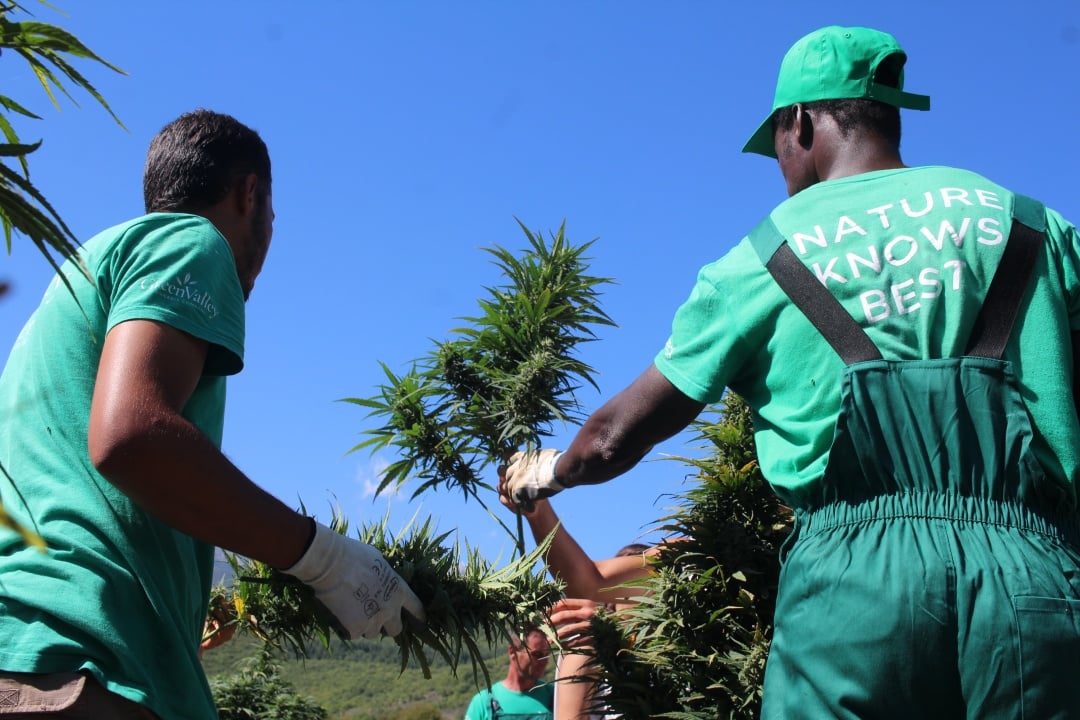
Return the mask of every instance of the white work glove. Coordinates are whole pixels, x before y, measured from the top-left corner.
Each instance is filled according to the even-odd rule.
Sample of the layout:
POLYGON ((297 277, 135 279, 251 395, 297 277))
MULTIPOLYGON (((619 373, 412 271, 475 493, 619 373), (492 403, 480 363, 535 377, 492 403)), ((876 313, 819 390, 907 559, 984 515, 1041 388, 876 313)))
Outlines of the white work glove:
POLYGON ((535 453, 516 452, 510 459, 510 464, 505 471, 506 493, 515 503, 531 511, 535 500, 551 497, 565 488, 555 477, 555 466, 562 452, 551 448, 535 453))
POLYGON ((316 597, 335 618, 343 635, 352 640, 360 636, 371 640, 384 632, 391 637, 397 635, 403 629, 402 610, 422 622, 426 619, 421 601, 398 574, 393 570, 379 551, 373 547, 340 534, 317 522, 315 535, 308 549, 296 564, 284 571, 312 588, 316 597))

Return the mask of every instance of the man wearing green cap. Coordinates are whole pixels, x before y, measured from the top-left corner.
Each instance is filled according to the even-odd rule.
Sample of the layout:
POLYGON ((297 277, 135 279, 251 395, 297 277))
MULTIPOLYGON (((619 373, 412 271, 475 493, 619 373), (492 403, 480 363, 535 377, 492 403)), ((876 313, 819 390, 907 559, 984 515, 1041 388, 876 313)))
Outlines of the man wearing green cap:
POLYGON ((753 407, 759 460, 765 476, 797 515, 796 533, 786 547, 762 712, 766 718, 1061 718, 1080 715, 1080 537, 1076 485, 1080 475, 1080 430, 1074 398, 1074 334, 1080 330, 1080 233, 1059 214, 974 173, 946 167, 907 168, 901 161, 899 108, 928 110, 929 98, 903 91, 905 54, 891 35, 866 28, 826 27, 799 39, 782 61, 772 110, 743 149, 778 159, 790 196, 725 257, 704 267, 687 302, 676 313, 670 339, 645 373, 591 416, 564 453, 551 450, 515 457, 501 480, 504 491, 524 505, 574 485, 606 482, 634 466, 653 445, 677 433, 730 386, 753 407))

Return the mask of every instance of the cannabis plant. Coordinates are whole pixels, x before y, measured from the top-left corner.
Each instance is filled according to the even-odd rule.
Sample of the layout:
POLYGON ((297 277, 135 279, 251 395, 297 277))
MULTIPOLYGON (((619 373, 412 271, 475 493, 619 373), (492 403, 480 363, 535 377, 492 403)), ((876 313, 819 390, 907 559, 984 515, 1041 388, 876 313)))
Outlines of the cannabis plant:
POLYGON ((267 652, 262 652, 235 675, 212 682, 211 689, 220 720, 327 720, 329 713, 312 699, 302 696, 286 681, 280 677, 280 669, 267 652))
MULTIPOLYGON (((32 119, 41 118, 11 97, 0 95, 0 131, 5 141, 0 146, 0 219, 7 250, 11 251, 12 232, 16 232, 29 238, 54 268, 59 270, 59 262, 53 255, 54 251, 62 259, 75 259, 78 241, 55 209, 31 181, 27 157, 41 147, 41 141, 26 143, 21 140, 10 120, 10 114, 32 119), (17 168, 9 167, 8 160, 16 160, 17 168)), ((0 53, 4 57, 19 56, 28 64, 52 103, 58 107, 57 92, 77 104, 66 83, 85 91, 123 127, 105 99, 71 62, 75 58, 93 61, 119 73, 123 71, 94 53, 72 34, 56 26, 32 20, 15 21, 10 18, 17 12, 28 13, 17 1, 0 1, 0 53)), ((43 0, 39 0, 45 7, 50 6, 43 0)))
MULTIPOLYGON (((487 290, 478 315, 462 318, 468 323, 400 376, 383 365, 387 381, 373 398, 347 398, 384 423, 352 450, 394 448, 400 456, 381 476, 379 492, 415 477, 422 481, 414 495, 442 486, 457 487, 484 506, 482 471, 522 447, 534 448, 553 432, 553 424, 580 421, 580 408, 574 392, 584 383, 595 385, 590 367, 574 356, 579 344, 594 339, 593 326, 613 324, 598 304, 598 287, 611 281, 589 275, 584 254, 592 242, 575 247, 565 238, 565 223, 548 241, 519 223, 531 246, 519 256, 499 246, 487 249, 506 283, 487 290)), ((542 612, 558 598, 562 586, 546 580, 541 560, 547 546, 543 543, 526 555, 519 518, 517 558, 499 569, 484 560, 476 549, 447 543, 450 533, 437 534, 429 519, 395 536, 387 531, 385 520, 359 529, 359 539, 376 547, 423 601, 428 620, 424 626, 409 626, 394 639, 401 649, 402 671, 413 661, 428 675, 430 652, 442 657, 455 673, 460 655, 468 656, 474 673, 490 681, 481 650, 497 640, 508 640, 527 623, 543 624, 542 612)), ((227 554, 237 576, 235 588, 218 592, 231 598, 241 627, 273 645, 303 656, 305 644, 316 638, 328 646, 333 635, 333 622, 308 588, 264 564, 227 554)), ((330 527, 345 534, 348 523, 335 511, 330 527)))
MULTIPOLYGON (((0 147, 0 221, 8 254, 10 254, 13 232, 24 235, 34 243, 55 270, 59 270, 59 262, 51 253, 56 252, 62 259, 76 260, 77 239, 55 209, 31 181, 27 157, 40 147, 41 141, 27 143, 21 140, 9 118, 12 114, 32 119, 41 119, 11 97, 0 94, 0 133, 3 137, 0 147)), ((0 57, 20 57, 27 62, 53 104, 59 106, 53 88, 75 103, 64 82, 68 82, 88 93, 120 124, 119 120, 104 99, 93 86, 71 63, 71 57, 92 60, 117 72, 124 72, 95 54, 74 36, 56 26, 29 20, 16 21, 11 19, 14 13, 28 11, 14 0, 0 0, 0 57)), ((0 506, 0 525, 18 531, 27 543, 43 548, 45 544, 38 535, 18 525, 0 506)), ((0 297, 6 292, 7 285, 0 281, 0 297)), ((63 274, 57 273, 70 290, 70 283, 63 274)), ((11 480, 0 461, 0 473, 11 480)))
POLYGON ((778 549, 791 529, 791 511, 781 504, 761 476, 754 451, 749 410, 739 398, 729 392, 716 423, 701 418, 693 425, 708 454, 700 458, 673 458, 696 468, 695 485, 678 498, 671 514, 660 521, 661 529, 682 539, 663 545, 655 561, 655 574, 644 583, 645 593, 636 605, 617 616, 601 612, 592 622, 595 644, 592 661, 599 677, 612 688, 610 694, 597 700, 628 719, 660 717, 699 720, 722 718, 757 718, 760 709, 761 685, 772 629, 774 603, 779 574, 778 549))
MULTIPOLYGON (((529 623, 540 624, 543 611, 560 596, 561 585, 547 580, 538 561, 547 548, 543 543, 527 555, 498 568, 483 559, 476 549, 446 543, 450 533, 437 534, 430 520, 411 524, 396 535, 387 531, 387 519, 360 527, 356 537, 378 549, 422 601, 426 615, 425 624, 409 624, 393 639, 400 648, 402 672, 413 662, 429 677, 432 652, 443 658, 456 674, 460 656, 467 656, 475 676, 491 681, 484 661, 485 647, 498 640, 507 640, 529 623)), ((225 554, 237 575, 232 589, 219 588, 216 595, 231 598, 239 630, 253 634, 269 644, 303 658, 306 644, 316 639, 328 648, 335 633, 333 620, 308 587, 263 563, 225 554)), ((329 526, 339 533, 348 534, 348 521, 336 510, 329 526)))
MULTIPOLYGON (((369 415, 384 423, 352 450, 394 448, 400 458, 387 467, 380 480, 378 492, 417 477, 421 482, 412 497, 437 486, 458 488, 486 508, 480 489, 492 490, 481 474, 491 464, 501 462, 518 449, 536 449, 557 423, 579 423, 582 415, 575 393, 584 383, 594 386, 593 369, 575 355, 579 345, 595 339, 594 327, 614 324, 600 308, 598 288, 611 280, 589 275, 585 252, 593 242, 574 247, 565 237, 565 222, 547 243, 541 235, 519 223, 531 247, 519 256, 499 246, 486 249, 506 283, 486 290, 478 315, 462 318, 468 324, 455 330, 401 376, 382 365, 387 381, 373 397, 345 399, 370 410, 369 415)), ((519 553, 525 553, 520 518, 517 533, 519 553)))

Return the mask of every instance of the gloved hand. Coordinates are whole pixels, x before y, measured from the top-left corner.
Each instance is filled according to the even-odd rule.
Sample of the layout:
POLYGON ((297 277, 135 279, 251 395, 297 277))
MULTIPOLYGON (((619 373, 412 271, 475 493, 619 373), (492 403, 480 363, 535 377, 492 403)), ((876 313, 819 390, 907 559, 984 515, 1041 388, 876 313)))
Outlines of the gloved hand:
POLYGON ((506 494, 516 503, 531 511, 535 500, 551 497, 565 488, 555 477, 555 466, 562 452, 552 449, 546 449, 536 453, 517 452, 511 458, 505 474, 506 494))
POLYGON ((371 640, 383 632, 390 636, 397 635, 403 629, 402 610, 420 621, 425 621, 425 614, 421 601, 398 574, 390 566, 380 552, 373 547, 342 535, 322 524, 316 524, 315 536, 307 550, 297 563, 283 571, 313 588, 316 597, 336 619, 344 635, 351 639, 361 636, 371 640))

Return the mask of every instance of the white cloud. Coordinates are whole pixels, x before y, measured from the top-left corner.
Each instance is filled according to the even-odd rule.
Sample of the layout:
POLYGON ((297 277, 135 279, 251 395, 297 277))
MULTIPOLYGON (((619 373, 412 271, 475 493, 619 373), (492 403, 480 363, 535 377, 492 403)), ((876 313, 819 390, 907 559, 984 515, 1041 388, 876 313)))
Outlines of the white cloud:
MULTIPOLYGON (((378 489, 383 474, 390 463, 385 459, 379 456, 373 456, 366 465, 362 464, 357 467, 356 480, 361 490, 361 498, 365 499, 370 497, 374 498, 378 489)), ((388 502, 400 494, 400 487, 391 485, 382 491, 379 497, 384 499, 388 502)))

